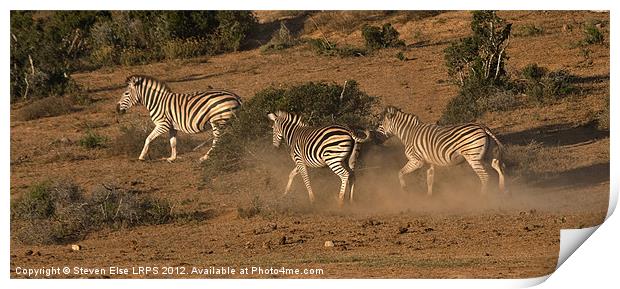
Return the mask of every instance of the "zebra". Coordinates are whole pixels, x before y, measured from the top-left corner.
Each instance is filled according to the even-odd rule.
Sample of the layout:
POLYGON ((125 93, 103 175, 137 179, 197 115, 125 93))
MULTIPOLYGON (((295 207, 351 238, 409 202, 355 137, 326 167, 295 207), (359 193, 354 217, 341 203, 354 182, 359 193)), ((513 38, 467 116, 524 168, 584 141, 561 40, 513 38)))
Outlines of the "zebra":
POLYGON ((487 166, 494 141, 498 148, 490 163, 491 167, 496 170, 499 176, 499 192, 505 192, 504 175, 502 167, 501 154, 503 146, 489 128, 481 124, 471 123, 449 126, 442 126, 422 123, 416 115, 406 113, 395 107, 389 105, 384 112, 382 121, 376 131, 386 137, 397 136, 405 146, 405 152, 408 162, 398 173, 401 189, 405 188, 404 176, 420 168, 427 162, 430 166, 427 172, 427 194, 432 195, 433 188, 434 166, 452 166, 467 161, 482 182, 481 194, 486 194, 489 175, 487 166))
POLYGON ((365 138, 359 138, 353 131, 340 125, 330 125, 319 127, 308 126, 298 115, 278 110, 276 113, 269 113, 268 118, 272 122, 273 134, 273 146, 279 147, 283 138, 289 147, 291 156, 296 165, 290 173, 284 196, 290 192, 293 179, 300 173, 309 195, 310 202, 314 203, 315 197, 310 184, 307 167, 318 168, 328 166, 341 180, 341 185, 338 197, 338 205, 342 208, 348 182, 350 181, 350 202, 353 202, 354 185, 355 177, 354 170, 361 143, 368 141, 371 133, 365 129, 365 138))
POLYGON ((221 133, 222 126, 230 120, 240 108, 242 103, 239 96, 231 92, 223 90, 209 90, 190 93, 175 93, 163 82, 149 76, 139 75, 133 75, 126 78, 127 87, 116 107, 117 113, 125 113, 130 107, 140 104, 144 105, 148 110, 155 127, 146 139, 138 160, 143 161, 148 151, 150 143, 161 134, 168 132, 170 140, 171 154, 166 160, 171 163, 177 158, 176 143, 176 135, 178 130, 191 134, 202 132, 211 127, 213 135, 212 146, 200 160, 202 162, 208 159, 210 153, 217 144, 221 133))

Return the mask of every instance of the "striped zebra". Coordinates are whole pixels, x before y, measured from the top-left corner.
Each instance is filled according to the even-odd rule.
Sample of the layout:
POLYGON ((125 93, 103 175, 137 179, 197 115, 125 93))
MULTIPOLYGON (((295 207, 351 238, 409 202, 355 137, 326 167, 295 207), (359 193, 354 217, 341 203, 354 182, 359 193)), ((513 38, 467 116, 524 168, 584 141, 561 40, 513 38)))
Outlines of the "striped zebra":
POLYGON ((388 137, 395 135, 399 138, 405 147, 405 153, 409 161, 399 172, 400 187, 405 188, 404 176, 420 168, 427 162, 430 166, 427 172, 427 194, 432 195, 434 171, 434 166, 452 166, 467 161, 479 178, 482 184, 481 193, 486 194, 489 175, 488 170, 489 159, 492 168, 496 170, 499 176, 499 192, 505 192, 504 177, 502 168, 501 153, 503 146, 490 130, 484 125, 472 123, 450 126, 442 126, 422 123, 417 116, 403 112, 396 108, 389 106, 384 112, 383 119, 378 128, 378 133, 388 137), (493 150, 494 144, 497 149, 493 150), (492 152, 495 156, 490 156, 492 152))
POLYGON ((300 173, 307 189, 311 203, 316 199, 310 184, 307 167, 318 168, 327 166, 342 180, 339 195, 339 206, 342 207, 344 203, 345 191, 350 180, 350 202, 353 201, 354 184, 355 178, 354 169, 357 156, 359 152, 359 143, 367 141, 370 137, 370 132, 366 129, 364 138, 360 138, 351 130, 345 127, 337 125, 331 125, 319 127, 312 127, 305 124, 299 116, 281 111, 275 113, 269 113, 268 118, 273 122, 273 146, 279 147, 283 138, 290 149, 290 153, 295 165, 289 176, 284 195, 289 193, 293 179, 300 173))
POLYGON ((177 131, 193 134, 201 132, 211 128, 213 133, 212 145, 205 155, 200 158, 201 162, 208 158, 209 154, 218 142, 222 126, 235 116, 235 112, 241 107, 241 99, 237 94, 223 90, 209 90, 183 94, 175 93, 163 82, 148 76, 134 75, 127 78, 127 88, 117 105, 117 112, 124 113, 132 106, 140 104, 144 105, 148 110, 155 127, 146 139, 139 160, 144 160, 149 148, 149 144, 161 134, 168 132, 170 138, 171 156, 165 160, 172 162, 177 158, 176 143, 177 131))

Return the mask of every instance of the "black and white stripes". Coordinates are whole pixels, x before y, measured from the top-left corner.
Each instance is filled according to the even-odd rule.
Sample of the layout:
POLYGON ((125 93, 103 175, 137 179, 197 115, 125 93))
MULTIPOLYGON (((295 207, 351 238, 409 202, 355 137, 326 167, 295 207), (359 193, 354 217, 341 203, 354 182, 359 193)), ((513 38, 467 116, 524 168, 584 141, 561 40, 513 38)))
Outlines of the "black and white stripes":
POLYGON ((504 192, 504 175, 502 169, 501 157, 502 145, 489 129, 484 125, 472 123, 450 126, 442 126, 422 123, 417 116, 405 113, 394 107, 387 107, 384 113, 383 119, 378 129, 379 133, 389 137, 394 135, 398 137, 405 147, 405 153, 409 161, 399 172, 400 187, 406 187, 403 176, 420 168, 426 163, 430 164, 427 174, 428 195, 432 194, 432 190, 434 171, 434 166, 453 166, 466 160, 479 177, 482 184, 481 192, 486 194, 488 179, 488 164, 499 173, 499 190, 504 192), (493 146, 497 146, 497 150, 493 151, 493 146), (494 151, 496 155, 489 157, 494 151))
POLYGON ((295 167, 290 173, 285 195, 289 192, 294 178, 297 174, 301 174, 304 183, 308 191, 311 203, 315 200, 308 175, 307 167, 318 168, 328 166, 341 180, 341 186, 339 194, 339 206, 343 205, 345 193, 348 182, 350 182, 350 200, 353 201, 354 182, 355 178, 354 169, 357 156, 359 152, 359 143, 364 142, 369 139, 370 134, 367 130, 365 138, 359 138, 350 129, 337 125, 332 125, 320 127, 311 127, 305 124, 299 116, 281 111, 275 113, 269 113, 268 118, 272 121, 273 129, 273 143, 277 148, 283 139, 290 148, 291 157, 295 163, 295 167))
POLYGON ((132 106, 142 104, 148 109, 155 128, 147 138, 139 158, 143 161, 148 151, 150 142, 163 133, 169 132, 171 149, 171 155, 167 160, 171 162, 176 159, 176 137, 177 131, 193 134, 204 131, 211 128, 214 136, 211 147, 199 161, 203 161, 207 159, 212 149, 217 145, 221 131, 221 126, 225 124, 235 116, 235 112, 241 107, 241 98, 234 93, 222 90, 210 90, 184 94, 173 93, 166 84, 151 77, 138 75, 127 78, 127 88, 117 106, 117 112, 124 112, 132 106))

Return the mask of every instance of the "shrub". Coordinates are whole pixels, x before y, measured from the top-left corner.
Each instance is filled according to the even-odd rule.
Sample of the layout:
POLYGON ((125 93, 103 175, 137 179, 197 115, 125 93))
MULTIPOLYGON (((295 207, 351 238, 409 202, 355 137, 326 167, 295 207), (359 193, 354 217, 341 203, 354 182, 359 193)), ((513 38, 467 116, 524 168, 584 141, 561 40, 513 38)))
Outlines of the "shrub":
POLYGON ((491 88, 490 86, 482 85, 475 81, 467 81, 461 88, 459 94, 450 100, 446 106, 438 123, 443 125, 463 123, 472 121, 482 114, 484 112, 478 104, 479 99, 483 96, 487 95, 491 88))
POLYGON ((366 25, 362 27, 362 35, 365 41, 366 47, 368 49, 376 49, 392 47, 401 47, 405 45, 404 41, 399 40, 399 33, 396 29, 392 27, 390 23, 386 23, 380 28, 376 26, 366 25))
POLYGON ((525 80, 525 86, 524 91, 532 101, 543 103, 554 101, 572 93, 577 89, 572 85, 573 77, 567 70, 548 71, 548 69, 539 66, 535 64, 530 64, 523 69, 521 73, 525 80))
POLYGON ((458 83, 464 85, 465 79, 471 77, 488 84, 501 85, 505 79, 506 73, 504 63, 508 57, 505 52, 512 25, 496 15, 494 11, 474 11, 472 14, 471 29, 473 35, 454 42, 444 50, 445 60, 449 75, 458 83))
POLYGON ((350 57, 364 56, 368 54, 368 50, 348 45, 339 48, 336 44, 329 43, 326 39, 310 39, 306 41, 310 46, 313 51, 319 55, 331 56, 350 57))
POLYGON ((93 149, 102 148, 106 147, 106 144, 108 140, 105 136, 102 136, 93 131, 89 129, 86 133, 79 141, 79 145, 88 149, 93 149))
POLYGON ((584 28, 584 36, 583 43, 588 44, 603 44, 604 41, 604 37, 603 32, 592 23, 587 23, 584 28))
POLYGON ((11 101, 33 97, 45 97, 51 95, 61 95, 72 88, 70 74, 78 68, 79 58, 86 56, 86 39, 89 34, 92 23, 97 19, 102 18, 108 13, 91 11, 56 11, 45 17, 35 17, 37 12, 33 11, 11 11, 11 30, 10 49, 11 53, 10 66, 10 81, 11 101))
POLYGON ((257 20, 251 11, 236 11, 224 10, 222 11, 217 11, 216 18, 218 22, 217 28, 214 34, 212 34, 212 43, 213 49, 217 52, 223 52, 238 51, 240 48, 248 33, 254 28, 257 23, 257 20))
POLYGON ((530 36, 536 36, 543 35, 544 33, 544 29, 533 24, 529 24, 529 25, 520 26, 515 36, 521 36, 525 37, 530 36))
POLYGON ((90 232, 106 227, 115 228, 154 224, 161 224, 169 222, 173 219, 170 203, 136 192, 123 190, 116 188, 107 188, 103 187, 95 190, 90 196, 85 196, 83 191, 76 185, 68 181, 36 183, 32 189, 19 199, 13 201, 11 208, 11 229, 22 242, 30 244, 62 244, 82 239, 90 232))
POLYGON ((283 22, 280 22, 280 27, 272 36, 272 37, 268 43, 261 47, 261 51, 264 52, 272 51, 281 50, 291 47, 297 44, 298 40, 294 37, 290 31, 283 22))
POLYGON ((267 114, 278 110, 282 110, 302 115, 309 125, 323 125, 336 123, 353 127, 366 127, 371 125, 371 114, 377 102, 377 98, 368 95, 359 89, 357 82, 349 80, 343 93, 343 86, 335 84, 309 82, 304 84, 287 87, 270 87, 258 92, 255 96, 246 102, 237 116, 225 130, 220 143, 211 153, 209 160, 205 164, 205 170, 207 177, 223 172, 235 171, 243 161, 245 168, 248 164, 248 148, 257 147, 257 143, 269 144, 271 139, 269 135, 271 129, 267 114))
POLYGON ((407 58, 401 50, 400 52, 399 52, 394 56, 401 61, 406 61, 407 59, 407 58))
POLYGON ((71 99, 63 97, 51 97, 47 98, 35 100, 16 111, 16 118, 20 120, 27 121, 46 117, 50 117, 62 115, 70 113, 75 111, 76 109, 71 99))
POLYGON ((209 44, 207 39, 203 38, 190 38, 186 39, 174 39, 166 42, 162 47, 162 53, 166 59, 184 59, 191 58, 203 55, 207 55, 209 52, 209 44))

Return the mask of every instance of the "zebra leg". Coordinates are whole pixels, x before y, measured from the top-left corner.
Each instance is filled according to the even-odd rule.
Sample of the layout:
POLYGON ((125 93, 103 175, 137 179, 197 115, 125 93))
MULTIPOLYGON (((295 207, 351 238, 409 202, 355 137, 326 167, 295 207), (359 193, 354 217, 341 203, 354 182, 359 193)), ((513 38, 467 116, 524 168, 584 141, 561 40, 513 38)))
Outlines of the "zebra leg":
POLYGON ((485 195, 487 192, 487 187, 489 176, 489 175, 486 168, 481 160, 477 159, 469 159, 465 158, 474 171, 478 176, 481 182, 481 195, 485 195))
POLYGON ((399 171, 399 175, 398 175, 401 188, 401 189, 405 190, 406 185, 405 183, 404 176, 422 167, 423 166, 423 162, 417 159, 410 159, 406 165, 399 171))
POLYGON ((143 149, 139 157, 139 160, 144 161, 149 148, 150 143, 156 138, 160 135, 168 131, 168 128, 164 126, 157 125, 154 129, 149 135, 146 139, 145 142, 143 149))
POLYGON ((491 163, 492 168, 493 168, 498 172, 499 178, 499 189, 500 193, 504 193, 508 192, 505 190, 505 182, 503 170, 502 170, 500 162, 498 159, 493 159, 491 163))
POLYGON ((349 178, 351 174, 349 170, 349 169, 346 168, 346 163, 345 163, 336 162, 329 165, 330 169, 337 175, 338 175, 341 180, 341 186, 338 197, 339 198, 338 203, 339 207, 343 207, 345 194, 348 183, 349 178))
POLYGON ((429 169, 427 171, 427 186, 428 190, 427 191, 427 195, 431 196, 433 191, 434 172, 434 166, 431 164, 429 169))
POLYGON ((284 193, 285 197, 290 191, 290 189, 292 185, 293 179, 294 181, 295 176, 297 176, 299 172, 296 166, 291 172, 289 175, 289 179, 284 193))
POLYGON ((169 130, 170 141, 171 151, 171 156, 165 160, 169 161, 167 162, 173 162, 177 157, 177 152, 176 147, 177 141, 176 137, 177 131, 178 130, 172 129, 169 130))
POLYGON ((315 197, 311 187, 309 177, 306 166, 303 164, 297 164, 297 170, 301 175, 308 192, 310 201, 312 203, 316 202, 315 201, 315 197))
POLYGON ((211 123, 213 134, 213 138, 212 145, 204 156, 200 158, 200 162, 202 162, 208 159, 210 153, 217 144, 219 140, 220 134, 221 136, 221 131, 218 124, 214 123, 211 123))
POLYGON ((357 158, 357 157, 359 153, 359 146, 357 142, 356 142, 353 149, 352 153, 349 159, 349 167, 351 170, 349 181, 350 185, 350 203, 354 202, 353 201, 353 198, 355 182, 355 171, 354 171, 357 158))

